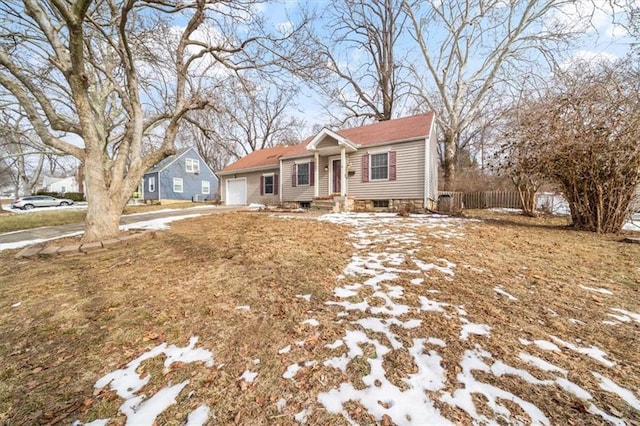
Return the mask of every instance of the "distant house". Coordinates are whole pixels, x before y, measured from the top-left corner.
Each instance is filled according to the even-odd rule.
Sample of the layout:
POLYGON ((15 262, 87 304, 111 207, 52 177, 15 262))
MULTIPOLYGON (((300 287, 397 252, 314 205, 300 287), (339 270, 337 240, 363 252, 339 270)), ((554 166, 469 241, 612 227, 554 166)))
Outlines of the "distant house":
POLYGON ((147 200, 169 201, 176 200, 202 201, 215 199, 218 192, 218 178, 194 148, 186 148, 180 150, 174 155, 168 157, 158 163, 143 176, 142 189, 140 198, 147 200))
POLYGON ((265 204, 279 204, 291 207, 310 207, 312 203, 329 205, 335 210, 345 210, 381 208, 396 208, 408 204, 420 208, 434 208, 437 201, 437 146, 434 113, 421 114, 343 130, 324 129, 314 136, 298 144, 290 146, 279 146, 256 151, 227 166, 217 173, 221 179, 221 199, 227 205, 245 205, 253 202, 265 204))
POLYGON ((43 176, 42 189, 48 192, 53 192, 63 194, 69 192, 81 192, 80 186, 76 177, 75 176, 59 178, 47 176, 43 176))

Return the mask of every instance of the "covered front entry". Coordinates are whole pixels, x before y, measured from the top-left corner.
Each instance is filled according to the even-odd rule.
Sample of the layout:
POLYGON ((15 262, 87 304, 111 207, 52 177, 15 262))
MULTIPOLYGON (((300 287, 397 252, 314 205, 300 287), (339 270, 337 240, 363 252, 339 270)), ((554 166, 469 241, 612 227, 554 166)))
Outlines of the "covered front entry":
MULTIPOLYGON (((338 134, 327 129, 323 129, 306 146, 307 150, 314 153, 314 160, 315 164, 320 164, 320 157, 327 157, 328 162, 327 167, 329 172, 327 186, 327 195, 338 194, 344 198, 348 193, 347 167, 346 167, 348 154, 358 151, 356 145, 338 134)), ((314 191, 314 197, 325 196, 319 192, 320 185, 316 185, 314 191)), ((315 181, 319 183, 320 177, 319 168, 315 168, 315 181)))

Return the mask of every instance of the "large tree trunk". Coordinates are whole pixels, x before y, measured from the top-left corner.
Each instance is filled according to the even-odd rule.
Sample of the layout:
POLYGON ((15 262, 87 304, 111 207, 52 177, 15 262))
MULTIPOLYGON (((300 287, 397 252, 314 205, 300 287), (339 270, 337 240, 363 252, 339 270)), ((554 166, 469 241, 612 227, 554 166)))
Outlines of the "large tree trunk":
MULTIPOLYGON (((120 219, 125 207, 136 189, 146 170, 144 167, 130 167, 126 175, 120 179, 112 175, 104 158, 100 153, 96 155, 88 155, 85 159, 84 175, 86 187, 85 195, 88 202, 88 209, 85 221, 85 232, 81 240, 87 242, 98 241, 118 236, 120 219), (111 180, 104 179, 107 175, 111 180)), ((170 150, 165 156, 171 154, 170 150)))
POLYGON ((85 232, 82 238, 83 241, 88 242, 97 241, 116 237, 119 233, 119 226, 120 218, 123 208, 120 204, 118 199, 110 195, 105 176, 103 160, 101 153, 87 155, 85 160, 86 168, 86 197, 88 204, 87 215, 85 219, 85 232))
POLYGON ((88 184, 88 194, 92 194, 88 203, 87 215, 85 221, 85 231, 81 241, 87 242, 98 241, 117 237, 119 233, 119 223, 122 212, 122 208, 119 203, 108 196, 105 192, 97 191, 97 193, 93 191, 90 184, 88 184))
POLYGON ((444 161, 443 166, 444 188, 445 191, 450 191, 454 190, 455 176, 456 172, 457 150, 457 141, 452 131, 445 131, 444 146, 444 161))

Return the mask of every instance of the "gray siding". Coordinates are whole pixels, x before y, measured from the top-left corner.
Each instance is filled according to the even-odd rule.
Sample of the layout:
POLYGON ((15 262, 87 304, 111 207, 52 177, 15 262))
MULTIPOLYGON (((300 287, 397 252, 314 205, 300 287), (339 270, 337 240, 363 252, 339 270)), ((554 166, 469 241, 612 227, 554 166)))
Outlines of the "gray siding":
MULTIPOLYGON (((348 177, 347 194, 360 199, 423 199, 425 188, 425 139, 414 141, 359 149, 359 151, 347 155, 347 162, 352 164, 353 175, 348 177), (362 157, 370 152, 374 153, 388 151, 390 150, 396 151, 396 180, 362 182, 362 157)), ((311 201, 314 197, 314 186, 300 186, 292 187, 291 182, 291 175, 292 165, 298 162, 307 161, 313 157, 283 160, 283 176, 282 197, 283 201, 311 201)), ((320 157, 319 162, 316 166, 319 170, 319 182, 314 183, 319 186, 319 196, 328 196, 329 172, 323 169, 328 165, 328 157, 320 157)), ((437 176, 431 176, 428 186, 432 191, 437 191, 437 176)), ((437 167, 435 140, 431 142, 434 150, 431 156, 432 162, 437 167)))
POLYGON ((155 200, 159 200, 158 183, 158 173, 148 173, 143 177, 144 183, 144 187, 143 191, 144 199, 155 200), (149 181, 151 177, 155 178, 155 186, 154 191, 149 191, 149 181))
POLYGON ((424 199, 425 177, 425 140, 382 146, 378 146, 369 148, 365 147, 354 153, 348 155, 348 161, 352 163, 352 169, 356 173, 348 178, 348 195, 354 196, 358 199, 369 199, 373 200, 380 199, 424 199), (387 180, 362 182, 362 157, 368 153, 375 153, 384 152, 390 150, 396 151, 396 181, 387 180))
POLYGON ((191 200, 196 196, 202 199, 214 200, 218 192, 218 179, 199 156, 195 150, 190 149, 181 156, 176 159, 164 169, 156 173, 148 173, 144 176, 145 192, 145 199, 159 200, 191 200), (199 160, 199 172, 195 173, 186 171, 186 159, 199 160), (174 192, 173 178, 182 178, 183 184, 183 192, 174 192), (156 176, 156 191, 151 194, 148 190, 148 177, 156 176), (209 181, 209 194, 202 193, 202 185, 203 181, 209 181))
POLYGON ((319 185, 319 195, 324 196, 328 195, 328 180, 329 172, 323 169, 328 165, 328 157, 320 157, 319 164, 313 165, 319 172, 319 182, 314 182, 314 186, 292 186, 292 166, 299 162, 314 161, 314 156, 288 160, 283 160, 283 165, 282 169, 283 173, 282 182, 282 201, 311 201, 314 197, 315 185, 319 185))
MULTIPOLYGON (((235 178, 246 178, 247 186, 247 203, 258 203, 268 205, 279 205, 279 195, 260 195, 260 186, 261 176, 265 174, 273 173, 277 175, 280 173, 278 167, 273 169, 246 173, 239 173, 235 174, 235 178)), ((234 175, 227 175, 221 177, 220 193, 222 202, 225 203, 226 191, 226 181, 229 179, 234 179, 234 175)))

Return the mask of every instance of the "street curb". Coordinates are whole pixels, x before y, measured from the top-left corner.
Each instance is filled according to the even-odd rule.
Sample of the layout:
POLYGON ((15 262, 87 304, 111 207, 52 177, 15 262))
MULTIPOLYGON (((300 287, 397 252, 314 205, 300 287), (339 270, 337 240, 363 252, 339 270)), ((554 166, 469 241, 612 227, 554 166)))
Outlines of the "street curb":
POLYGON ((109 248, 123 244, 128 244, 133 241, 138 240, 142 237, 151 235, 154 231, 144 231, 139 233, 131 234, 98 242, 70 244, 57 246, 53 245, 45 247, 41 244, 32 245, 24 248, 15 255, 15 259, 27 259, 46 258, 50 259, 55 257, 85 255, 105 251, 109 248))

